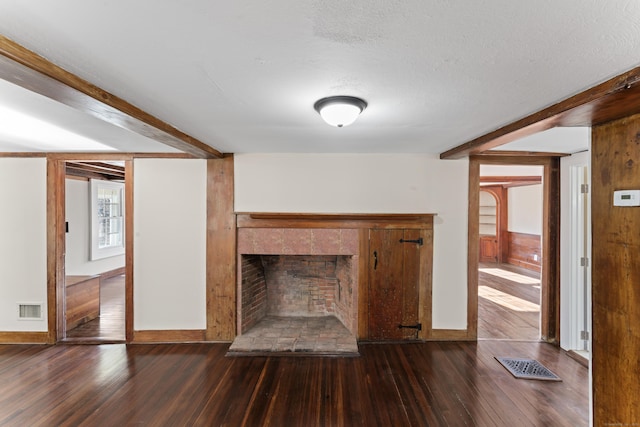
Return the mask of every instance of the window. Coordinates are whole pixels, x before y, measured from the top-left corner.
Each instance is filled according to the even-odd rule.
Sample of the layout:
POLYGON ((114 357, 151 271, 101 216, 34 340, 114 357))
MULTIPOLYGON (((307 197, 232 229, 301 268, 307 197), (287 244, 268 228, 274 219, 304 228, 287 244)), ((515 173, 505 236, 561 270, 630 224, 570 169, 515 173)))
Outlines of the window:
POLYGON ((91 260, 100 259, 124 254, 124 183, 98 180, 91 180, 91 260))

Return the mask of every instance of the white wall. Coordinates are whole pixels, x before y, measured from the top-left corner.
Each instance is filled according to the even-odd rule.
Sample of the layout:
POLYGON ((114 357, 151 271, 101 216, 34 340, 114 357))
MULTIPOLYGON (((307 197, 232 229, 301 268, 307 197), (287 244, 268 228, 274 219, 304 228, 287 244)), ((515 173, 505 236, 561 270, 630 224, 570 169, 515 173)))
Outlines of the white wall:
MULTIPOLYGON (((540 235, 542 234, 543 200, 543 185, 538 185, 519 187, 513 187, 508 189, 508 231, 540 235)), ((480 176, 542 176, 544 170, 543 166, 517 165, 480 165, 480 176)))
POLYGON ((46 205, 47 201, 46 190, 46 160, 42 158, 0 158, 0 331, 24 331, 47 332, 47 232, 46 205), (17 302, 26 303, 41 303, 43 307, 43 320, 17 320, 17 302))
POLYGON ((435 213, 434 226, 433 327, 437 329, 466 329, 467 281, 468 160, 441 160, 435 155, 411 154, 235 154, 235 211, 240 212, 361 213, 435 213))
POLYGON ((125 263, 125 256, 121 255, 92 261, 90 259, 90 185, 89 181, 70 179, 66 179, 66 219, 69 224, 69 231, 66 235, 65 271, 67 275, 93 275, 124 267, 125 263))
POLYGON ((135 159, 134 164, 134 330, 206 329, 206 161, 182 159, 135 159))
POLYGON ((508 231, 522 233, 541 235, 542 231, 543 205, 543 185, 541 184, 526 186, 508 188, 508 231))

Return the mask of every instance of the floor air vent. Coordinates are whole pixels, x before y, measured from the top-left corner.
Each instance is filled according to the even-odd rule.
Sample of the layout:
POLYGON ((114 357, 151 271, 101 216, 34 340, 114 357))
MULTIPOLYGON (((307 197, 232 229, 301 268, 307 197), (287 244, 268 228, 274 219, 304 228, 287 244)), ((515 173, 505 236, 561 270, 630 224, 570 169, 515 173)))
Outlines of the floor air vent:
POLYGON ((18 303, 18 320, 42 320, 42 304, 38 303, 18 303))
POLYGON ((558 376, 537 361, 532 359, 518 358, 495 357, 511 374, 517 378, 556 381, 562 381, 558 376))

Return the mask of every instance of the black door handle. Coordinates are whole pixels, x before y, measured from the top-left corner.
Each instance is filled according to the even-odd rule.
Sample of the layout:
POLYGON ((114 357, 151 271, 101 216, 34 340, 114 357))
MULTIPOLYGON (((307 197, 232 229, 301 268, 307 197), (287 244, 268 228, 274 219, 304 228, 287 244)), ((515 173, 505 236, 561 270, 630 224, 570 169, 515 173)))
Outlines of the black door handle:
POLYGON ((373 252, 374 260, 374 270, 378 269, 377 268, 378 260, 377 251, 375 251, 373 252))

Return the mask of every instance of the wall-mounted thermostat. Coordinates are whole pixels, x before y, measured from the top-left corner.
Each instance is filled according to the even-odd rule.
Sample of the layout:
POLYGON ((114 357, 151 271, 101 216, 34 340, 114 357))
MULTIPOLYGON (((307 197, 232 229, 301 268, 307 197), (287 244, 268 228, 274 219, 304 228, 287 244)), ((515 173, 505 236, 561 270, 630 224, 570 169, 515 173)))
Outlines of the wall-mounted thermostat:
POLYGON ((614 206, 640 206, 640 190, 618 190, 614 192, 614 206))

